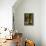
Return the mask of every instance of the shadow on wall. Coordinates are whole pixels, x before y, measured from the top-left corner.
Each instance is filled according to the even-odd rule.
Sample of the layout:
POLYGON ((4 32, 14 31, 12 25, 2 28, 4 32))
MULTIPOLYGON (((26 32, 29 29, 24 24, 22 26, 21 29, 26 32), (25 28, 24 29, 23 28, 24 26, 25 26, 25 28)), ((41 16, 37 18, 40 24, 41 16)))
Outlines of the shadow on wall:
POLYGON ((41 40, 40 39, 36 39, 35 43, 36 45, 37 46, 41 46, 41 40))

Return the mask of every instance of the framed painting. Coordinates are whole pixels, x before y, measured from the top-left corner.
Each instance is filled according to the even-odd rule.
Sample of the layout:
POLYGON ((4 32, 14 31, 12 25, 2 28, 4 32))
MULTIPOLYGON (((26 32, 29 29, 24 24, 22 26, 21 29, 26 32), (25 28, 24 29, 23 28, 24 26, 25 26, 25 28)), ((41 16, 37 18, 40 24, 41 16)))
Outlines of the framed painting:
POLYGON ((24 13, 24 25, 33 25, 33 15, 35 14, 31 13, 24 13))

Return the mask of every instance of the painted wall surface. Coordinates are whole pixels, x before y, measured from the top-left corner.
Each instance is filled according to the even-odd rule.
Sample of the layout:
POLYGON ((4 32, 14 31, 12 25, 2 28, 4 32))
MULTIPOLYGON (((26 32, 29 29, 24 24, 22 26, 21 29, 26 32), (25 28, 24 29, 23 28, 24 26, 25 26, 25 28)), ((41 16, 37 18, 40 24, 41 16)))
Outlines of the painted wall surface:
POLYGON ((46 46, 46 0, 42 0, 41 3, 41 36, 42 46, 46 46))
POLYGON ((10 29, 12 28, 12 8, 13 4, 17 1, 15 0, 0 0, 0 27, 6 27, 10 29))
POLYGON ((41 17, 40 19, 41 15, 41 1, 39 0, 23 0, 22 3, 19 4, 21 5, 17 5, 19 6, 15 9, 14 7, 14 14, 15 18, 14 16, 15 22, 15 28, 19 31, 17 32, 22 32, 24 37, 24 38, 31 39, 35 41, 36 46, 41 46, 41 22, 40 24, 41 20, 41 17), (34 13, 34 25, 32 27, 31 25, 27 26, 24 25, 24 13, 34 13))

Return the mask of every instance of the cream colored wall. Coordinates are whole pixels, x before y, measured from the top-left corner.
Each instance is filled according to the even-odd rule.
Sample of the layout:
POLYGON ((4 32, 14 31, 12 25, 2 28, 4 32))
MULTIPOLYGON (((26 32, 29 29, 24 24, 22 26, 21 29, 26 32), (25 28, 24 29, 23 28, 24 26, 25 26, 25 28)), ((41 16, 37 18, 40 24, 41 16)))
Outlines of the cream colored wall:
POLYGON ((46 0, 42 0, 41 3, 42 4, 41 7, 41 34, 42 46, 46 46, 46 0))
MULTIPOLYGON (((40 24, 41 20, 41 17, 40 19, 41 15, 41 4, 40 0, 23 0, 23 2, 19 5, 18 5, 16 9, 14 7, 14 14, 15 18, 14 16, 15 20, 15 28, 19 31, 17 32, 22 32, 24 34, 24 38, 28 37, 26 38, 31 39, 35 41, 36 45, 37 46, 41 46, 41 22, 40 24), (24 13, 34 13, 34 25, 32 27, 31 25, 27 26, 24 25, 24 13)), ((15 6, 16 6, 16 5, 15 4, 15 6)))

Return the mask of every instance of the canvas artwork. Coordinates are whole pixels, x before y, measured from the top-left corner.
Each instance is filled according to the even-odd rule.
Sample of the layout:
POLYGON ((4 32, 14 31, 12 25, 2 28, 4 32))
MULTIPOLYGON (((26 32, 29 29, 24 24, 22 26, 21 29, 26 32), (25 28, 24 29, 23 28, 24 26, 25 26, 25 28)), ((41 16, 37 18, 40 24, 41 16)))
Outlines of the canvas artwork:
POLYGON ((24 25, 33 25, 33 13, 24 13, 24 25))

